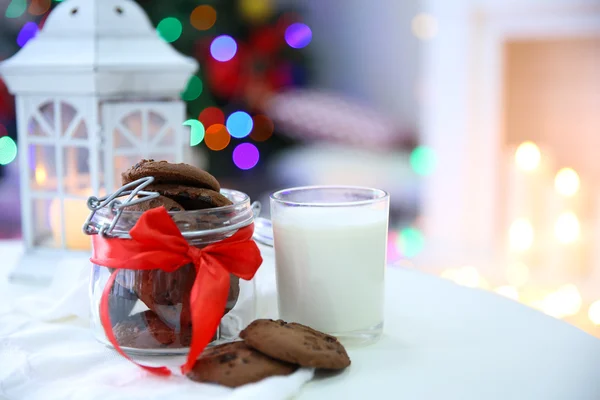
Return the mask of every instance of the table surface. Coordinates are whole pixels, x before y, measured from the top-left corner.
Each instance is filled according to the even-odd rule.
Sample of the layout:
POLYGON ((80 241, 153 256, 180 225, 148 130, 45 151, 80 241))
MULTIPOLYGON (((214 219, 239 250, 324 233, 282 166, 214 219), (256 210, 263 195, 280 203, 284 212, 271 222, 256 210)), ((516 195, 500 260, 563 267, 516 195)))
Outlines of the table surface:
MULTIPOLYGON (((499 399, 587 400, 600 399, 600 340, 568 324, 550 317, 513 301, 488 292, 458 286, 450 282, 416 271, 389 267, 386 276, 386 307, 384 335, 377 344, 357 349, 348 349, 353 365, 340 374, 325 377, 320 375, 303 387, 298 399, 353 399, 376 398, 431 399, 499 399)), ((9 284, 6 279, 7 272, 17 263, 20 253, 18 242, 0 242, 0 295, 15 295, 28 289, 9 284)))

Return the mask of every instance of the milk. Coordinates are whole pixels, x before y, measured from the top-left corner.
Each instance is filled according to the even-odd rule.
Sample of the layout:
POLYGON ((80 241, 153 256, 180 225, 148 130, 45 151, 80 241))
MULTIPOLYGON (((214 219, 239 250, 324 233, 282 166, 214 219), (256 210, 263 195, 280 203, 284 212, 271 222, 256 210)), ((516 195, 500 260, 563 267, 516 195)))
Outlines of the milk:
POLYGON ((280 317, 286 321, 302 323, 320 331, 335 334, 369 329, 383 322, 384 273, 386 261, 386 247, 388 223, 387 211, 362 207, 326 207, 322 208, 290 207, 282 211, 273 220, 277 286, 280 317))

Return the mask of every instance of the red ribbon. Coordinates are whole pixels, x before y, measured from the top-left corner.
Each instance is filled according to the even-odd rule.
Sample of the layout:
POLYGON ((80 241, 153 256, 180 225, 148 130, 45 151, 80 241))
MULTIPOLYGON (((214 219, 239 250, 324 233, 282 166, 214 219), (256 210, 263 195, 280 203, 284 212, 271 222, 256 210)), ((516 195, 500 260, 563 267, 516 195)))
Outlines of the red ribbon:
POLYGON ((190 300, 192 328, 192 336, 190 349, 186 362, 180 369, 183 374, 189 372, 204 349, 212 339, 219 325, 226 306, 229 288, 230 273, 246 280, 252 279, 262 262, 260 251, 252 238, 254 224, 239 229, 233 236, 200 249, 189 245, 164 207, 145 211, 130 232, 131 239, 107 239, 97 235, 93 236, 93 254, 90 262, 98 265, 115 269, 104 288, 100 305, 100 319, 108 340, 122 356, 146 370, 157 375, 169 376, 172 372, 166 367, 152 367, 142 365, 132 360, 120 347, 113 333, 109 313, 109 294, 120 269, 137 270, 160 270, 170 273, 192 262, 196 269, 196 277, 191 291, 190 300))

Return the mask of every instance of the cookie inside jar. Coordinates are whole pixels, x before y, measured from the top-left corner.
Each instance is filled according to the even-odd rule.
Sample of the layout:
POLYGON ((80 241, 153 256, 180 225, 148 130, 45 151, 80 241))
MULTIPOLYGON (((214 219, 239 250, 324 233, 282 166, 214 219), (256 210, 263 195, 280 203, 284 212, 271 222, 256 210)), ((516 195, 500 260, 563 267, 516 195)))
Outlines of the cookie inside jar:
MULTIPOLYGON (((252 223, 253 212, 247 195, 233 190, 221 189, 217 181, 206 172, 188 165, 143 160, 122 174, 124 185, 152 175, 153 182, 143 189, 158 195, 125 207, 115 230, 126 234, 143 212, 164 206, 190 245, 200 249, 231 236, 245 221, 252 223)), ((192 323, 190 299, 197 274, 196 267, 190 263, 170 272, 159 269, 119 269, 108 297, 109 311, 113 334, 118 344, 127 351, 169 354, 171 349, 175 355, 190 347, 192 334, 192 323)), ((246 324, 231 312, 239 302, 242 289, 238 276, 229 273, 229 289, 223 316, 235 321, 236 329, 242 329, 246 324)), ((102 285, 114 270, 101 266, 95 266, 92 289, 99 293, 93 294, 92 307, 97 307, 102 285)), ((213 335, 213 341, 220 339, 221 328, 213 335)), ((96 328, 101 324, 96 320, 96 328)))

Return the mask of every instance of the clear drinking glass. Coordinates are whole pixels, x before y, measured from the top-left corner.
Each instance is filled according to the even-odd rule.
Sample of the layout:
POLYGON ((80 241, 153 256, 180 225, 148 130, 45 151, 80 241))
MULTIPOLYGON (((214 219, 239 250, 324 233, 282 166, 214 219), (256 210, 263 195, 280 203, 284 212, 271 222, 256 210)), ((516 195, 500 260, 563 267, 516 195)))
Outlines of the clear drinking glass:
POLYGON ((338 337, 344 344, 355 345, 375 342, 381 335, 383 328, 384 296, 384 281, 389 213, 389 194, 382 190, 358 187, 316 186, 292 188, 276 192, 271 195, 271 216, 273 227, 279 314, 282 319, 291 322, 297 322, 338 337))

